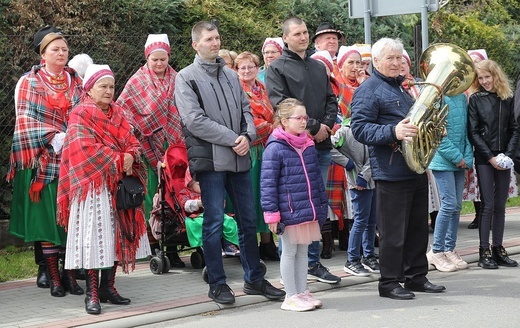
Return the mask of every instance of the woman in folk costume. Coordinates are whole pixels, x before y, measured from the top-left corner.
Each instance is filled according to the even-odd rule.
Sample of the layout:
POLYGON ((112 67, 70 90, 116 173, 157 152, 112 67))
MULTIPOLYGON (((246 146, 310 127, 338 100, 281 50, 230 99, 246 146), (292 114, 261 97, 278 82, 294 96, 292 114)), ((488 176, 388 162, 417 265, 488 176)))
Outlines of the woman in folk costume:
POLYGON ((86 312, 90 314, 99 314, 101 310, 99 302, 109 301, 114 304, 129 304, 130 300, 120 296, 114 286, 116 271, 118 262, 126 273, 135 267, 135 259, 149 256, 149 245, 146 233, 146 226, 142 207, 129 210, 117 210, 116 205, 117 184, 124 174, 138 176, 144 185, 146 181, 146 171, 140 160, 139 141, 134 137, 121 109, 113 102, 114 90, 114 76, 108 65, 99 65, 91 64, 87 69, 83 83, 85 94, 81 102, 70 114, 69 125, 63 151, 58 189, 58 222, 68 229, 67 250, 65 261, 65 269, 76 269, 83 268, 87 270, 87 289, 85 303, 86 312), (101 280, 99 283, 99 272, 101 268, 101 280))
MULTIPOLYGON (((337 221, 338 236, 340 249, 345 251, 348 247, 348 228, 344 220, 351 216, 350 196, 348 194, 348 186, 344 168, 332 161, 329 170, 327 188, 330 210, 333 212, 328 214, 332 221, 337 221)), ((350 117, 350 111, 349 106, 355 89, 346 84, 341 83, 338 79, 333 76, 334 64, 332 57, 328 51, 319 51, 310 56, 314 59, 319 61, 325 65, 333 91, 337 98, 339 107, 336 123, 331 131, 333 135, 341 125, 343 120, 350 117)), ((322 258, 330 258, 333 245, 333 237, 324 232, 322 237, 323 241, 323 249, 321 255, 322 258)))
POLYGON ((265 85, 265 81, 267 69, 271 62, 272 62, 276 59, 282 55, 283 51, 284 45, 283 41, 281 37, 277 37, 275 38, 266 38, 263 44, 262 49, 262 53, 264 61, 264 65, 258 68, 257 77, 260 82, 265 85))
MULTIPOLYGON (((265 222, 260 202, 260 176, 263 152, 268 138, 273 130, 274 116, 274 110, 268 98, 266 89, 264 85, 258 78, 259 65, 260 63, 258 56, 250 52, 243 52, 236 57, 235 62, 235 69, 237 72, 243 89, 247 98, 250 102, 251 109, 257 134, 257 139, 253 141, 250 153, 252 162, 251 173, 257 218, 256 221, 257 230, 260 234, 260 241, 259 250, 261 259, 279 261, 279 254, 268 226, 265 222)), ((273 41, 266 44, 273 47, 277 42, 273 41)), ((264 43, 264 48, 267 49, 264 43)))
MULTIPOLYGON (((146 62, 129 80, 116 102, 123 110, 126 118, 140 142, 148 172, 147 194, 144 201, 146 221, 148 220, 152 207, 153 197, 157 190, 158 185, 157 166, 158 160, 162 160, 166 147, 170 145, 184 143, 179 114, 174 104, 174 93, 176 72, 168 63, 170 56, 170 46, 167 34, 150 34, 147 39, 144 51, 146 62)), ((177 257, 177 252, 173 252, 171 260, 172 267, 184 267, 184 263, 177 257)))
MULTIPOLYGON (((48 26, 39 30, 34 37, 35 50, 41 57, 40 65, 35 66, 25 75, 20 78, 15 93, 16 120, 7 179, 14 182, 10 227, 10 233, 24 239, 25 242, 41 242, 47 275, 50 280, 50 291, 52 296, 63 297, 67 289, 72 294, 80 295, 85 293, 76 282, 73 272, 65 270, 61 280, 58 266, 59 252, 66 244, 66 235, 64 230, 56 224, 56 195, 61 154, 61 149, 66 132, 69 112, 79 101, 82 90, 81 80, 74 70, 66 67, 69 51, 67 41, 54 26, 48 26)), ((41 264, 38 276, 40 277, 42 265, 41 264)))

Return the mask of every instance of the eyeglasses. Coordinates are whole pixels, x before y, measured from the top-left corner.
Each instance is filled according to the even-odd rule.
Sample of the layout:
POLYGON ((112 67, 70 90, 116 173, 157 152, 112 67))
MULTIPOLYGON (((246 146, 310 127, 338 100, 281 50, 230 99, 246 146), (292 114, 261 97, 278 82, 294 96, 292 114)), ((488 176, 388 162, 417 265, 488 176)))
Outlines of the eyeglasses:
POLYGON ((289 116, 291 117, 287 117, 287 119, 293 119, 299 122, 307 122, 309 121, 309 117, 307 116, 289 116))
POLYGON ((244 66, 242 67, 238 67, 238 70, 243 71, 250 70, 250 71, 258 67, 256 66, 244 66))
POLYGON ((280 51, 265 51, 261 53, 264 55, 274 55, 280 53, 280 51))

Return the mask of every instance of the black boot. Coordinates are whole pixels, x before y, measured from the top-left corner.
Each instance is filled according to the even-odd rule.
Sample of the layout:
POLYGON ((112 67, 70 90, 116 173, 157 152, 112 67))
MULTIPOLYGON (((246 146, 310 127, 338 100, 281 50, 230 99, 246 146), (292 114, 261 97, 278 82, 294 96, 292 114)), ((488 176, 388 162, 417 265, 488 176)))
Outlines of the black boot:
POLYGON ((171 267, 174 268, 184 268, 185 266, 185 264, 179 256, 177 250, 175 249, 173 250, 169 249, 166 254, 169 259, 171 267))
POLYGON ((498 269, 498 267, 497 263, 493 260, 490 249, 486 247, 479 247, 479 259, 478 266, 483 268, 484 269, 498 269))
POLYGON ((52 296, 57 297, 62 297, 66 295, 65 290, 61 282, 58 264, 58 254, 53 254, 51 255, 45 256, 46 270, 47 268, 47 275, 50 279, 50 292, 52 296))
POLYGON ((77 281, 78 280, 86 280, 86 270, 84 269, 78 269, 74 270, 74 275, 77 281))
POLYGON ((505 249, 502 245, 498 246, 492 246, 491 248, 492 258, 499 266, 514 267, 518 266, 518 265, 517 261, 513 260, 508 257, 508 254, 505 249))
POLYGON ((77 283, 74 270, 66 270, 64 269, 62 273, 62 283, 65 289, 65 290, 69 291, 70 294, 76 295, 80 295, 84 294, 84 291, 77 283))
POLYGON ((87 270, 86 281, 86 286, 85 309, 88 314, 101 314, 101 309, 98 292, 99 273, 98 270, 87 270))
POLYGON ((47 270, 46 268, 45 261, 40 262, 38 265, 37 284, 38 287, 41 288, 49 288, 50 286, 47 274, 47 270))
POLYGON ((333 243, 331 232, 327 232, 323 232, 322 235, 322 251, 320 255, 322 259, 329 259, 332 257, 333 243))
POLYGON ((259 248, 259 254, 261 259, 265 261, 279 261, 280 259, 278 252, 273 240, 269 241, 271 242, 264 243, 260 243, 259 248))
POLYGON ((131 300, 123 297, 119 295, 114 285, 115 283, 115 279, 117 267, 117 264, 110 269, 101 271, 101 280, 99 290, 99 298, 100 302, 105 303, 109 300, 112 304, 125 305, 130 304, 131 300))
POLYGON ((480 214, 481 202, 478 202, 474 201, 473 204, 474 204, 475 212, 475 217, 473 221, 468 225, 468 229, 477 229, 480 216, 480 214))

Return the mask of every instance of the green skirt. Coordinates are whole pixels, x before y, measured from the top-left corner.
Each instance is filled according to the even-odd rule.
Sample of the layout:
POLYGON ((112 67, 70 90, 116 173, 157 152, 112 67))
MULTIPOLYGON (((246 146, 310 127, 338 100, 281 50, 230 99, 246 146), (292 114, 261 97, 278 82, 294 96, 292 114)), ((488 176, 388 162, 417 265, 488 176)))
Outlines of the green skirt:
POLYGON ((270 231, 267 224, 265 223, 260 198, 260 179, 261 171, 262 157, 264 150, 264 146, 261 144, 253 146, 250 150, 250 152, 252 163, 252 167, 250 171, 252 182, 254 201, 255 208, 256 214, 256 222, 257 232, 268 232, 270 231))
POLYGON ((56 209, 58 178, 42 189, 40 201, 36 203, 31 201, 29 195, 29 190, 32 178, 35 170, 29 169, 16 172, 14 180, 14 187, 11 208, 11 213, 9 229, 10 233, 22 239, 26 242, 43 241, 65 246, 67 237, 63 227, 57 225, 56 220, 56 209))
POLYGON ((143 156, 143 159, 147 167, 148 180, 147 183, 147 192, 144 201, 145 217, 147 223, 150 217, 150 213, 153 208, 153 196, 157 193, 158 189, 158 176, 148 163, 143 156))

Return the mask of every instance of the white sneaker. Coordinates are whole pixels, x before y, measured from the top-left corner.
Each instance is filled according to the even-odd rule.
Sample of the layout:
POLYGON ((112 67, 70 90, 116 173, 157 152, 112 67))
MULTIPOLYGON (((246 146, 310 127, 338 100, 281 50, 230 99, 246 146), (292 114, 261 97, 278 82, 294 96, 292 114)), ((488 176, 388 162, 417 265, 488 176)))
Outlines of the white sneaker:
POLYGON ((283 310, 299 312, 308 311, 312 310, 316 307, 313 304, 303 300, 298 295, 294 295, 290 297, 286 297, 284 301, 281 306, 282 311, 283 310))
POLYGON ((435 267, 438 271, 443 272, 452 272, 457 270, 456 266, 448 260, 444 252, 434 253, 433 254, 433 250, 431 250, 426 254, 428 262, 435 267))
POLYGON ((315 308, 320 308, 324 305, 323 304, 320 300, 315 299, 312 295, 309 290, 306 290, 305 292, 298 294, 299 298, 309 303, 313 304, 315 308))
POLYGON ((456 251, 449 251, 444 253, 447 259, 456 266, 456 269, 459 270, 467 269, 468 267, 468 263, 464 261, 456 251))

